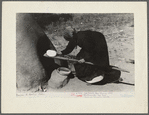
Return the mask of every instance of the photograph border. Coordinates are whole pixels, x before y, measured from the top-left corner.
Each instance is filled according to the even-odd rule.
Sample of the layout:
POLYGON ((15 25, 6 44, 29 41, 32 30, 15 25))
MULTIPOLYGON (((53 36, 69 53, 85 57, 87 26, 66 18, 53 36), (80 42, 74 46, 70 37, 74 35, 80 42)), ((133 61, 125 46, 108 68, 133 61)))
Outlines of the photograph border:
MULTIPOLYGON (((1 31, 1 45, 0 43, 1 51, 1 57, 0 55, 1 63, 2 63, 2 57, 1 59, 2 53, 2 45, 3 47, 2 40, 2 30, 1 31)), ((3 93, 2 90, 2 84, 3 86, 2 79, 2 65, 1 66, 1 95, 3 93)), ((1 25, 0 25, 2 29, 2 10, 3 7, 1 7, 1 25)), ((134 2, 139 2, 139 1, 142 2, 146 0, 141 1, 143 0, 137 0, 137 1, 133 0, 129 2, 131 2, 136 1, 134 2)), ((148 33, 148 20, 147 21, 147 35, 148 33)), ((6 0, 2 0, 1 5, 2 6, 2 2, 4 1, 8 1, 6 0)), ((2 106, 3 102, 1 105, 1 110, 3 107, 2 106)), ((91 1, 86 1, 86 0, 83 2, 89 2, 91 1)), ((118 2, 119 2, 121 1, 119 0, 115 0, 118 2)), ((96 0, 94 1, 91 2, 98 2, 96 0)), ((129 0, 126 0, 127 3, 129 0)), ((120 2, 125 2, 126 1, 122 1, 120 2)), ((147 3, 148 6, 148 1, 146 1, 147 3)), ((58 1, 62 1, 64 0, 60 0, 58 1)), ((148 15, 147 15, 147 19, 148 19, 148 15)), ((148 40, 147 38, 147 42, 148 44, 148 40)), ((104 0, 99 1, 101 2, 104 0)), ((2 111, 3 110, 0 111, 1 113, 2 111)), ((78 1, 81 2, 83 1, 78 1)), ((2 101, 2 96, 1 99, 2 101)), ((12 2, 14 2, 13 0, 12 2)), ((47 0, 46 2, 48 2, 47 0)), ((56 2, 58 2, 57 0, 56 2)), ((146 13, 148 14, 148 12, 146 13)), ((148 62, 147 64, 149 64, 148 62)), ((148 106, 147 104, 146 106, 148 106)), ((36 114, 38 114, 37 112, 36 114)), ((48 114, 50 114, 49 112, 48 114)), ((99 112, 98 114, 100 114, 99 112)), ((38 3, 38 0, 37 1, 38 3)), ((67 1, 68 0, 66 0, 66 1, 67 1)), ((73 1, 72 0, 72 2, 73 2, 73 1)), ((76 1, 75 0, 75 2, 76 2, 76 1)), ((108 2, 109 2, 109 1, 108 0, 108 2)), ((111 2, 111 1, 110 0, 110 2, 111 2)), ((115 2, 116 1, 114 1, 114 2, 115 2)), ((147 8, 148 8, 148 7, 147 6, 147 8)), ((148 10, 147 9, 147 11, 148 11, 148 10)), ((148 45, 147 46, 148 48, 148 45)), ((147 54, 147 56, 148 56, 148 55, 147 54)), ((148 57, 147 58, 148 60, 148 57)), ((148 89, 147 88, 147 90, 148 90, 148 89)), ((145 103, 144 102, 144 104, 145 104, 145 103)), ((103 114, 103 113, 102 112, 102 114, 103 114)))

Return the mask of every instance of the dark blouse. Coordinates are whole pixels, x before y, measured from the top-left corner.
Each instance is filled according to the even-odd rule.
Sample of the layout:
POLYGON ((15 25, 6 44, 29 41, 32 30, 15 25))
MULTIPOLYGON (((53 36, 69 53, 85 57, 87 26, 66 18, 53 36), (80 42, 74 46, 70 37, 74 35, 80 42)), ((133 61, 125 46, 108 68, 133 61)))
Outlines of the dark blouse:
POLYGON ((86 60, 84 61, 89 61, 101 67, 105 67, 109 66, 109 60, 107 44, 105 38, 103 34, 99 32, 87 30, 88 31, 80 31, 76 33, 74 33, 73 38, 68 44, 65 50, 62 51, 62 54, 65 55, 71 53, 72 51, 77 45, 81 47, 82 48, 80 52, 78 53, 77 58, 82 59, 80 58, 84 58, 86 60))

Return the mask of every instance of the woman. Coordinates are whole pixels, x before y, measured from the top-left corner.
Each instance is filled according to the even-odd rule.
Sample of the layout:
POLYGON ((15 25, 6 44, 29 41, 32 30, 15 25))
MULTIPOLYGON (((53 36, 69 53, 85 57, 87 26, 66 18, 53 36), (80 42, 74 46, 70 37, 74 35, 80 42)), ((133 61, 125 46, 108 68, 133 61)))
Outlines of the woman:
POLYGON ((88 81, 93 81, 91 80, 97 77, 101 77, 101 80, 104 76, 105 72, 110 71, 109 60, 107 44, 105 38, 103 34, 99 32, 87 30, 85 31, 81 31, 77 32, 71 28, 67 28, 64 34, 64 36, 65 40, 69 41, 69 42, 66 48, 62 51, 61 51, 63 55, 66 55, 72 52, 74 48, 78 45, 81 49, 79 53, 77 54, 76 58, 79 59, 79 63, 74 64, 75 69, 76 71, 76 75, 79 79, 87 82, 88 81), (91 65, 83 63, 86 61, 91 62, 95 65, 91 65))

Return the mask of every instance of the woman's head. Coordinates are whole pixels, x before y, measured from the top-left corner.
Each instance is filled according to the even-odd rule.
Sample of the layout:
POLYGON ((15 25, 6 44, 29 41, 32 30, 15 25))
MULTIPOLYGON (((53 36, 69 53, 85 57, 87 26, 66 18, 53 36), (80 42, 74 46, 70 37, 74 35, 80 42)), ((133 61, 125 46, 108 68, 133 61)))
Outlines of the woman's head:
POLYGON ((69 26, 65 28, 64 35, 63 35, 65 40, 69 41, 73 38, 73 34, 74 30, 72 27, 69 26))

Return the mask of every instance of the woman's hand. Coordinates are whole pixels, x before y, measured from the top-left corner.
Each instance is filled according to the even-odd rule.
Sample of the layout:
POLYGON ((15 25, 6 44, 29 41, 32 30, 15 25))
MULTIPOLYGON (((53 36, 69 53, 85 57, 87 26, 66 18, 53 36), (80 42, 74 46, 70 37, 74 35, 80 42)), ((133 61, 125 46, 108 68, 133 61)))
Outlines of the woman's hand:
POLYGON ((86 61, 84 59, 80 59, 78 62, 80 63, 84 63, 86 61))
POLYGON ((57 51, 58 56, 59 55, 62 55, 62 52, 61 51, 57 51))

